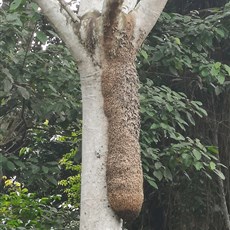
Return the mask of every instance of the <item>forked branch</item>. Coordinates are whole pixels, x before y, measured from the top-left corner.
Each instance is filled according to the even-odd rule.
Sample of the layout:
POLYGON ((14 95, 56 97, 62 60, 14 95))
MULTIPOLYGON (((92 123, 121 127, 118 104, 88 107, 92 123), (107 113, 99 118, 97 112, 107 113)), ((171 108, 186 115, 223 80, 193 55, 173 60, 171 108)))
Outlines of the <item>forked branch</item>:
POLYGON ((87 60, 87 54, 84 48, 81 43, 79 38, 74 28, 80 23, 78 23, 78 19, 70 13, 69 15, 69 13, 70 8, 67 13, 67 7, 63 9, 63 4, 61 4, 59 0, 33 0, 34 2, 38 4, 44 14, 57 32, 60 37, 64 42, 69 49, 76 61, 80 62, 82 60, 87 60))
POLYGON ((137 49, 141 45, 144 40, 156 23, 166 4, 168 0, 141 0, 138 4, 135 9, 132 13, 135 17, 137 19, 136 22, 134 34, 135 38, 134 43, 137 49))

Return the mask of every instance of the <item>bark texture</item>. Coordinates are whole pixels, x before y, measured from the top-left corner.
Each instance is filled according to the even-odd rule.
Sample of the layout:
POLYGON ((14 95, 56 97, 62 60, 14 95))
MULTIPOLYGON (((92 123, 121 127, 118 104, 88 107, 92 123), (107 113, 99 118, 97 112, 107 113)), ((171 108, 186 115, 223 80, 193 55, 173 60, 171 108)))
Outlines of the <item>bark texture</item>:
POLYGON ((143 177, 141 165, 139 139, 140 126, 139 107, 139 100, 138 93, 139 83, 135 65, 136 51, 132 43, 134 23, 134 19, 127 15, 120 13, 118 21, 115 15, 109 13, 109 18, 105 19, 103 35, 104 59, 102 63, 102 92, 104 99, 104 111, 108 121, 108 151, 106 169, 107 193, 108 199, 112 209, 116 212, 117 215, 126 221, 131 221, 138 216, 142 206, 143 200, 143 177))

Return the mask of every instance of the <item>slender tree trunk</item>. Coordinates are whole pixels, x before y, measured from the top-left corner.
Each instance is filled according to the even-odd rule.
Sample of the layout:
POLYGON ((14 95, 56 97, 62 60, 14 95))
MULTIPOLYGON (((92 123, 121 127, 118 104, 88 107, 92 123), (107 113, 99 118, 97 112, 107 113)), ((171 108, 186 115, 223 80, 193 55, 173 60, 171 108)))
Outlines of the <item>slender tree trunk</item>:
MULTIPOLYGON (((220 204, 223 215, 224 220, 225 224, 226 230, 230 230, 230 218, 228 209, 227 204, 226 197, 224 189, 224 184, 222 179, 218 176, 217 175, 217 179, 220 195, 220 204)), ((219 126, 217 123, 218 119, 215 110, 215 102, 214 95, 212 95, 212 103, 214 118, 215 121, 214 126, 214 144, 215 146, 219 146, 218 136, 219 126)), ((220 164, 220 158, 218 154, 218 161, 220 164)), ((221 167, 219 166, 218 170, 221 171, 221 167)))
POLYGON ((81 183, 81 223, 80 230, 87 230, 93 229, 97 230, 110 229, 118 230, 122 229, 122 223, 109 206, 107 197, 106 176, 106 156, 108 151, 107 136, 107 119, 105 116, 103 106, 103 98, 101 88, 101 82, 102 70, 94 67, 91 62, 91 67, 89 64, 80 66, 81 84, 83 108, 83 136, 82 152, 84 153, 82 156, 82 178, 84 178, 81 183))

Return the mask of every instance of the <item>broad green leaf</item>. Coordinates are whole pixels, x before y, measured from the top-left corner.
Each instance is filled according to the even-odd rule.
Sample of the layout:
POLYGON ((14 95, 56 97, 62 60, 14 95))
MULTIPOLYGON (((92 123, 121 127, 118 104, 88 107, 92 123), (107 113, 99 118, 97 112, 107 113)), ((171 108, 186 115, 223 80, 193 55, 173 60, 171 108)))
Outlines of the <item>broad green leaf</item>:
POLYGON ((42 170, 46 175, 48 173, 49 169, 48 167, 42 166, 42 170))
POLYGON ((162 163, 160 162, 156 162, 154 165, 157 170, 161 168, 162 167, 163 167, 162 163))
POLYGON ((46 44, 46 42, 48 39, 45 33, 41 31, 37 31, 39 32, 36 32, 36 36, 38 40, 42 42, 44 44, 46 44))
POLYGON ((210 162, 210 164, 209 165, 211 170, 217 169, 216 168, 216 164, 214 162, 210 162))
POLYGON ((17 9, 21 4, 23 0, 14 0, 10 5, 10 10, 13 11, 17 9))
POLYGON ((177 37, 174 38, 176 44, 179 45, 181 44, 181 42, 179 38, 177 37))
POLYGON ((216 86, 214 90, 217 97, 219 95, 223 92, 223 89, 221 87, 217 86, 216 86))
POLYGON ((14 160, 14 164, 20 167, 21 168, 25 168, 25 165, 22 161, 18 160, 14 160))
POLYGON ((6 164, 7 168, 12 171, 15 171, 16 168, 13 162, 9 161, 7 161, 6 164))
MULTIPOLYGON (((9 21, 12 25, 17 26, 23 26, 23 24, 18 14, 14 13, 15 14, 7 14, 6 17, 7 21, 9 21)), ((16 64, 17 62, 17 60, 15 56, 13 59, 16 64)))
POLYGON ((172 174, 170 170, 168 169, 170 168, 165 168, 164 172, 164 176, 166 180, 168 180, 172 181, 172 174))
POLYGON ((223 85, 223 84, 225 80, 225 76, 224 75, 220 73, 218 76, 216 76, 217 79, 219 84, 223 85))
POLYGON ((154 171, 153 175, 160 181, 162 180, 163 176, 162 172, 158 170, 154 171))
POLYGON ((225 37, 225 33, 224 30, 220 29, 221 28, 217 28, 216 27, 215 32, 221 36, 221 38, 224 38, 225 37))
POLYGON ((206 146, 207 150, 212 153, 214 154, 218 154, 219 153, 218 148, 219 147, 213 146, 206 146))
POLYGON ((141 54, 144 58, 145 59, 147 60, 148 59, 148 55, 146 51, 142 49, 140 52, 141 54))
POLYGON ((201 162, 196 162, 195 161, 194 166, 198 172, 199 171, 203 168, 203 163, 201 162))
POLYGON ((8 71, 10 70, 6 68, 3 68, 2 71, 8 78, 12 84, 14 82, 12 74, 8 71))
POLYGON ((4 92, 9 92, 12 88, 12 83, 7 77, 6 80, 5 78, 3 82, 4 92))
POLYGON ((225 64, 223 65, 225 70, 227 71, 229 76, 230 76, 230 66, 229 66, 225 64))
POLYGON ((171 106, 171 105, 167 103, 166 106, 167 110, 170 112, 174 111, 173 110, 173 106, 171 106))
POLYGON ((220 68, 216 68, 214 64, 211 69, 211 72, 210 72, 212 76, 216 76, 215 77, 219 74, 220 70, 220 68))
POLYGON ((154 182, 156 181, 150 180, 147 179, 147 181, 153 188, 158 189, 158 187, 156 183, 154 182))
POLYGON ((202 155, 201 156, 201 152, 196 149, 195 150, 194 148, 192 152, 193 154, 197 160, 200 160, 202 155))
POLYGON ((30 95, 26 88, 25 88, 21 86, 17 85, 17 88, 22 97, 27 100, 30 98, 30 95))
POLYGON ((216 62, 215 64, 214 62, 214 67, 217 69, 219 69, 222 64, 220 62, 216 62))
POLYGON ((48 180, 54 185, 58 185, 58 182, 57 181, 54 177, 50 176, 49 175, 48 180))
POLYGON ((40 168, 37 166, 33 164, 31 165, 32 171, 32 173, 35 174, 39 172, 40 168))
POLYGON ((192 125, 195 125, 195 121, 192 116, 191 113, 187 112, 186 113, 187 117, 189 121, 192 125))
POLYGON ((32 2, 33 3, 30 3, 31 8, 36 12, 37 12, 38 8, 39 8, 37 4, 32 2))
POLYGON ((192 163, 192 158, 189 154, 185 153, 183 153, 182 156, 183 162, 186 167, 190 167, 192 163))
POLYGON ((149 176, 146 174, 144 174, 144 176, 148 183, 153 187, 157 189, 158 189, 158 187, 154 179, 149 176))
POLYGON ((7 158, 1 154, 0 155, 0 162, 1 164, 7 161, 7 158))
POLYGON ((48 84, 50 88, 53 92, 57 93, 57 90, 50 84, 48 84))
POLYGON ((149 168, 150 167, 146 166, 146 164, 142 164, 142 166, 144 170, 144 171, 149 172, 149 168))

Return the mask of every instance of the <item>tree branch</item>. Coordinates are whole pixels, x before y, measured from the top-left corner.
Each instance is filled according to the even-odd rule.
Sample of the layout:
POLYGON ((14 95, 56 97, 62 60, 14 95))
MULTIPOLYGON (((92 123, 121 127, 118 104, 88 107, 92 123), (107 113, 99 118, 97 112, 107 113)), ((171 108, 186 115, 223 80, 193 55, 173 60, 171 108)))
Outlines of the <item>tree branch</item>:
POLYGON ((138 4, 134 11, 132 13, 136 19, 136 24, 134 34, 135 39, 134 40, 134 44, 136 48, 139 48, 142 43, 153 27, 156 23, 168 0, 141 0, 138 4))
POLYGON ((79 27, 79 23, 73 21, 71 16, 64 10, 62 10, 62 7, 57 0, 32 0, 36 3, 37 3, 42 10, 43 14, 47 17, 49 21, 57 32, 60 37, 64 42, 69 49, 73 56, 77 62, 81 62, 83 60, 88 60, 87 53, 80 41, 80 40, 77 34, 77 29, 74 27, 79 27))
POLYGON ((127 14, 134 9, 137 3, 137 0, 124 0, 123 4, 122 5, 122 12, 127 14))
POLYGON ((63 0, 58 0, 62 6, 72 19, 73 22, 75 23, 76 22, 80 23, 80 20, 74 12, 70 9, 69 5, 67 5, 67 3, 63 0))
POLYGON ((82 16, 88 12, 97 11, 102 12, 103 0, 81 0, 79 11, 79 15, 82 16))

